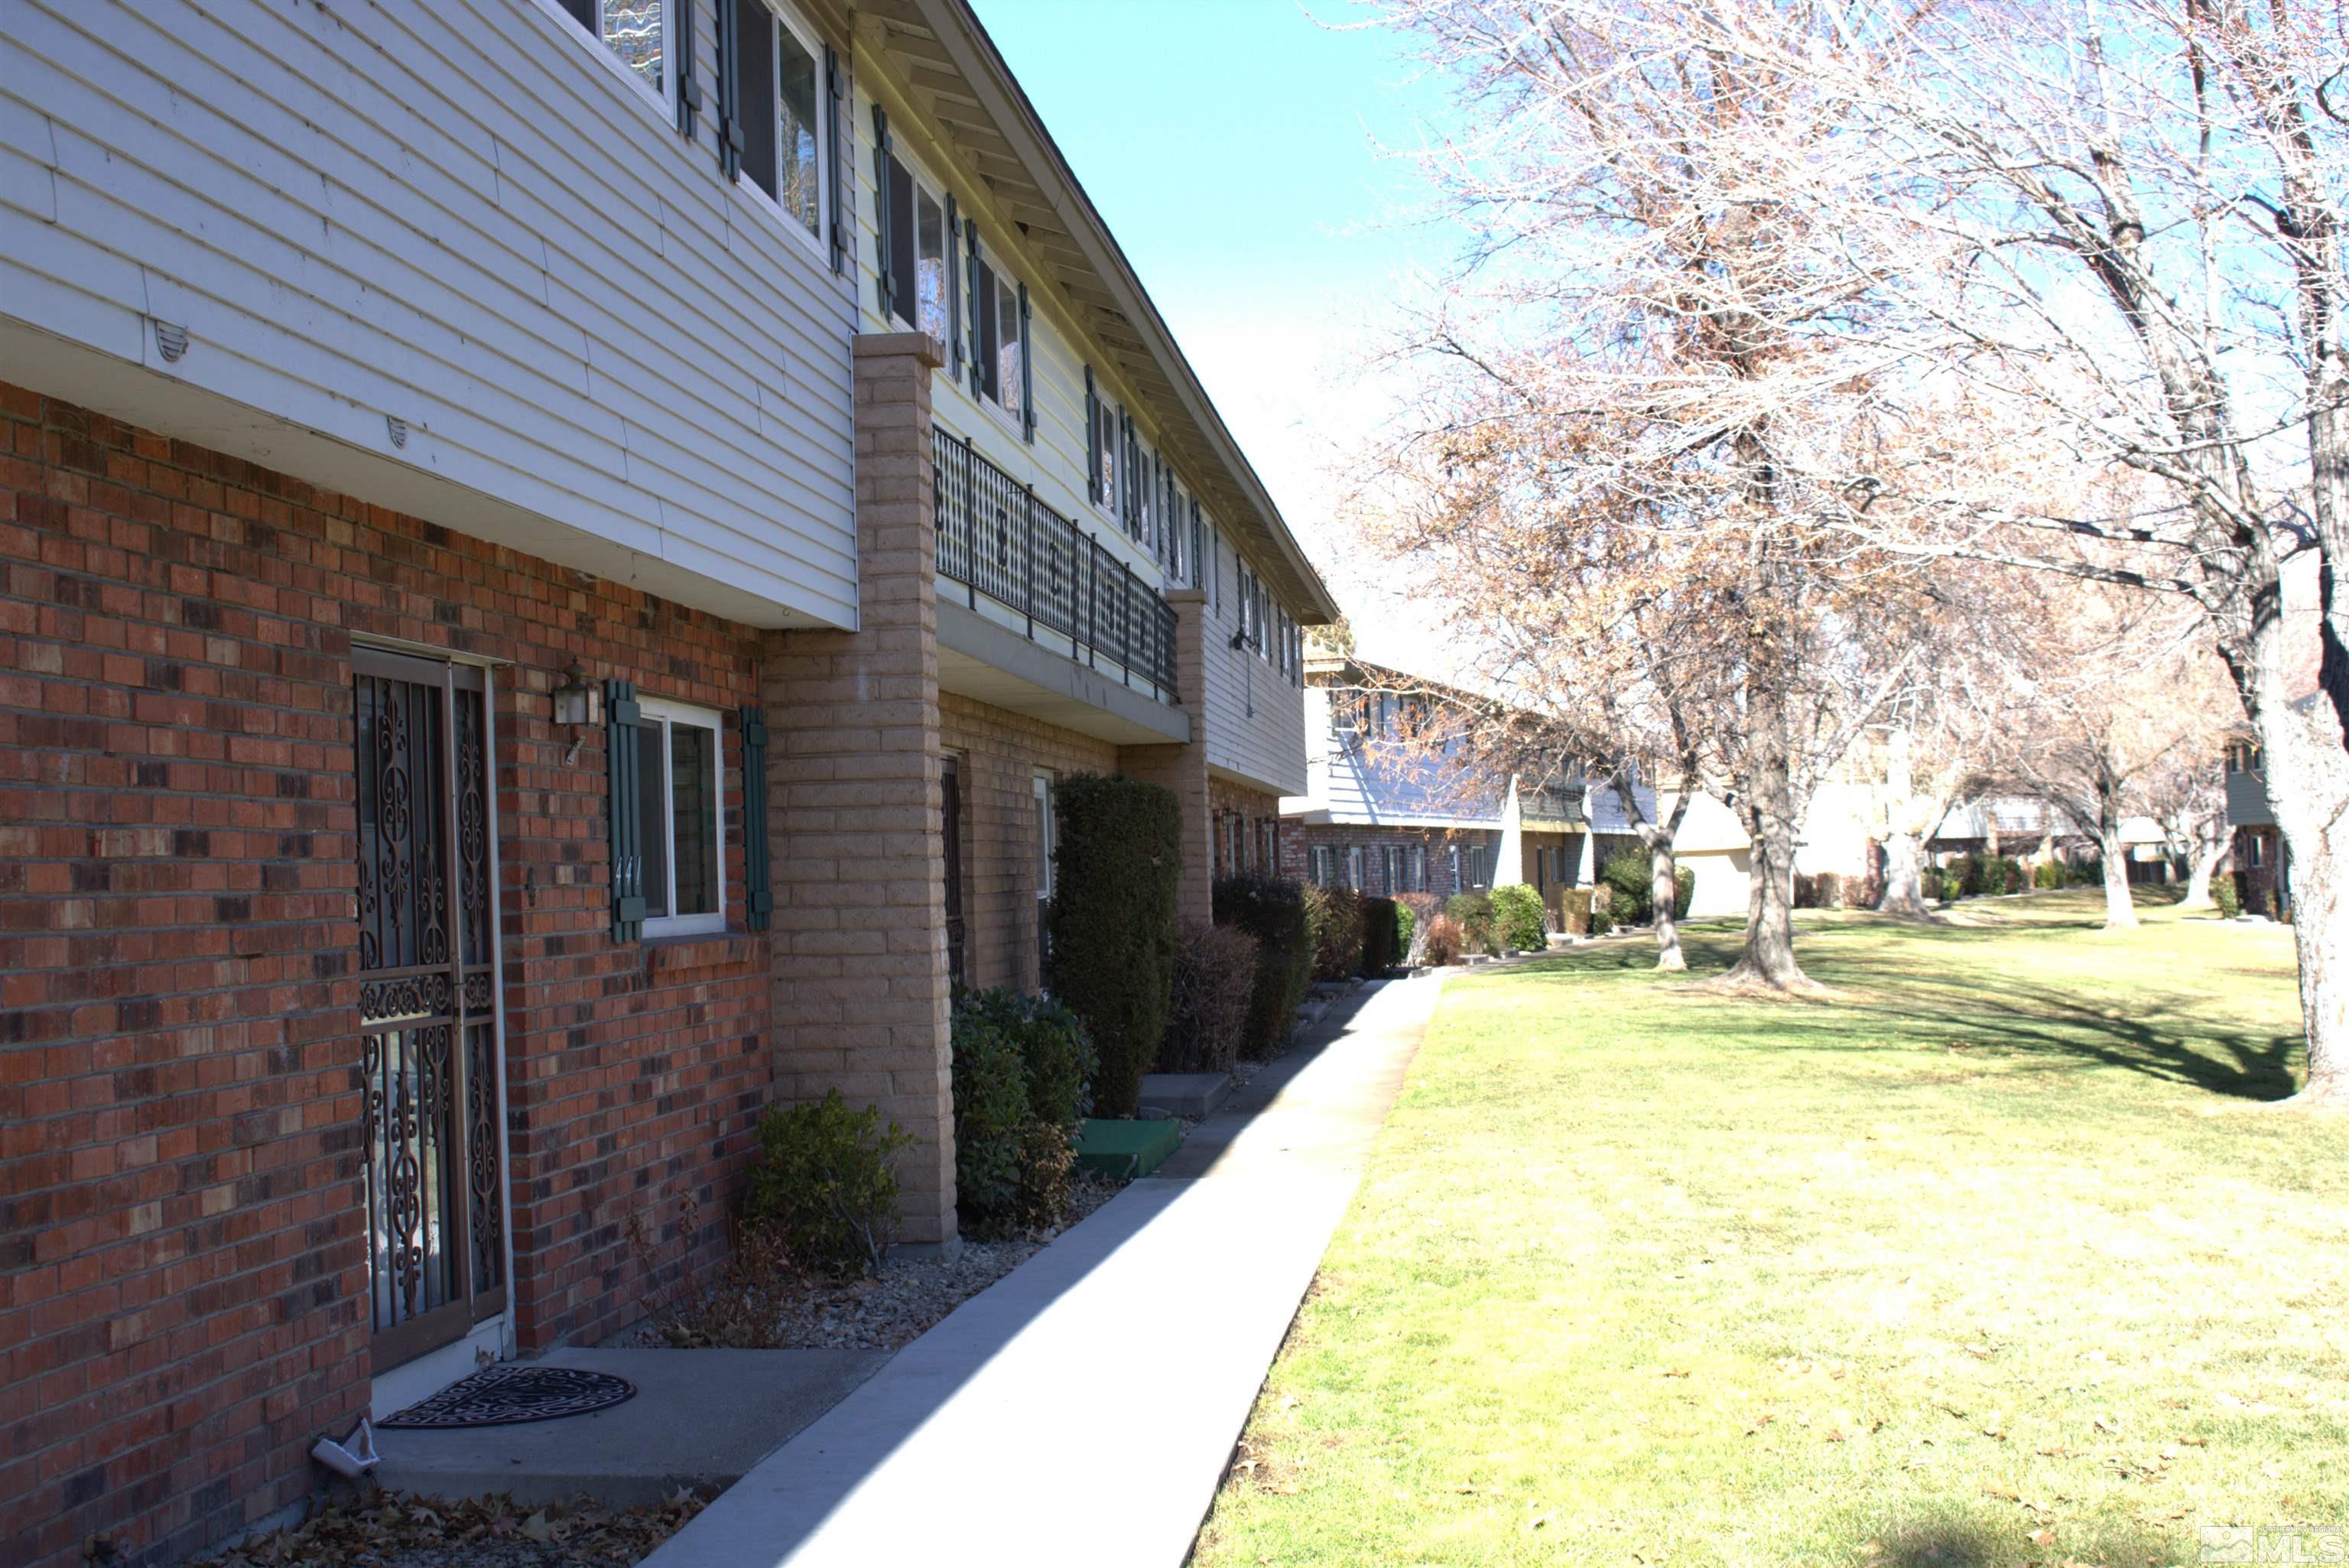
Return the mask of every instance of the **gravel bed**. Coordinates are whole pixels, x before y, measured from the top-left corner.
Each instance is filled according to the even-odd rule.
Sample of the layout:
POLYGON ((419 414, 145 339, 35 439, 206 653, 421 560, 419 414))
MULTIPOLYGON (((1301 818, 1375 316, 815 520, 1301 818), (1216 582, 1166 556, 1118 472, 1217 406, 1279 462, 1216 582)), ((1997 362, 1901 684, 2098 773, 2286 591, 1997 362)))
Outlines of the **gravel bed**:
MULTIPOLYGON (((800 1282, 781 1305, 768 1347, 896 1350, 920 1336, 964 1301, 988 1287, 1112 1197, 1122 1185, 1080 1174, 1072 1183, 1069 1215, 1061 1224, 986 1243, 966 1239, 958 1255, 950 1262, 936 1256, 894 1255, 874 1278, 836 1282, 818 1279, 800 1282)), ((610 1343, 622 1347, 666 1348, 677 1344, 657 1324, 647 1324, 610 1343)))

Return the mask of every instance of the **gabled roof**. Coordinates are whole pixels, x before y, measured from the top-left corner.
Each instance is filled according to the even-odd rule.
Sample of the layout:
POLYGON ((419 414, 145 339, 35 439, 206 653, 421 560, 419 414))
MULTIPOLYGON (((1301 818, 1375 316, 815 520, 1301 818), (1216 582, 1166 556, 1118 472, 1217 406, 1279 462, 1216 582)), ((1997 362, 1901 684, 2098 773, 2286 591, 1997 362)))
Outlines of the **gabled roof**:
POLYGON ((981 178, 1021 231, 1024 242, 1075 308, 1081 325, 1148 402, 1168 453, 1227 534, 1237 539, 1279 597, 1304 624, 1328 624, 1340 616, 1336 603, 1212 403, 1132 267, 967 0, 854 0, 858 48, 883 47, 932 125, 981 178))

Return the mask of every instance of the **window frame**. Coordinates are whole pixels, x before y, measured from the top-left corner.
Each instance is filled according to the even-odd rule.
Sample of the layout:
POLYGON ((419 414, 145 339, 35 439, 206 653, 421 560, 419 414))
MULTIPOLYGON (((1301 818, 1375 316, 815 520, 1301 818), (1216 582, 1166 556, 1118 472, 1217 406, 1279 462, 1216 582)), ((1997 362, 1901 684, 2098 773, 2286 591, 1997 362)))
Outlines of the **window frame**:
MULTIPOLYGON (((758 0, 781 27, 790 29, 813 61, 817 100, 815 163, 817 168, 816 223, 812 230, 781 204, 779 195, 767 191, 743 169, 737 168, 733 184, 784 231, 808 244, 820 263, 830 269, 828 226, 833 213, 832 188, 836 179, 837 150, 833 145, 840 131, 833 113, 824 71, 826 46, 813 27, 783 0, 758 0)), ((771 113, 777 118, 777 174, 780 186, 780 59, 771 50, 769 64, 771 77, 771 113)), ((675 6, 692 0, 663 0, 665 16, 672 15, 675 6)), ((734 69, 731 61, 722 63, 719 69, 734 69)), ((780 31, 773 40, 775 51, 780 49, 780 31)))
POLYGON ((591 52, 628 84, 645 101, 663 116, 665 124, 675 119, 677 96, 676 40, 678 5, 690 4, 692 0, 657 0, 661 7, 662 81, 658 89, 652 87, 618 57, 600 34, 587 30, 561 0, 536 0, 539 9, 556 20, 574 37, 583 37, 591 52))
POLYGON ((911 324, 916 331, 927 331, 920 317, 920 286, 923 258, 920 248, 922 201, 926 198, 935 202, 941 222, 941 251, 939 259, 944 283, 940 304, 943 319, 936 335, 940 342, 953 347, 958 315, 957 294, 962 284, 956 278, 958 240, 953 230, 959 217, 956 204, 940 182, 931 180, 924 170, 900 155, 898 160, 906 170, 913 187, 912 219, 913 270, 916 295, 911 324))
POLYGON ((1054 778, 1050 774, 1040 770, 1031 774, 1031 800, 1035 808, 1034 819, 1038 830, 1037 859, 1037 897, 1040 903, 1049 903, 1058 892, 1054 858, 1058 843, 1057 811, 1053 798, 1054 778))
POLYGON ((660 814, 666 836, 663 867, 666 882, 660 900, 667 913, 646 915, 641 934, 646 938, 719 934, 729 929, 725 782, 727 730, 723 713, 680 702, 640 696, 638 727, 658 729, 662 796, 660 814), (670 727, 679 723, 710 731, 712 738, 713 848, 716 908, 712 911, 680 914, 675 912, 677 872, 676 818, 670 789, 674 766, 670 727))

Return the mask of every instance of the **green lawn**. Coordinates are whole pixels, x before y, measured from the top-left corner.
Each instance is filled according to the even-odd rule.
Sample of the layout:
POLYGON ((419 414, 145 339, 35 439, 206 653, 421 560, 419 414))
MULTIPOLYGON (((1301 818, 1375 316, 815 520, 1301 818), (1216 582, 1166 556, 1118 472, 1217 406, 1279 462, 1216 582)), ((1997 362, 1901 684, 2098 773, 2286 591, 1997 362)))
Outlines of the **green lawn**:
MULTIPOLYGON (((1773 1004, 1722 998, 1653 973, 1645 943, 1604 944, 1524 968, 1452 981, 1358 1197, 1270 1377, 1195 1558, 1206 1568, 1239 1564, 2101 1564, 2195 1563, 2201 1525, 2349 1523, 2349 1120, 2258 1109, 2292 1089, 2299 1037, 2289 934, 2147 911, 2142 932, 2096 931, 2101 894, 2084 892, 1963 906, 1957 923, 1923 931, 1863 915, 1806 915, 1797 954, 1835 1001, 1773 1004)), ((1701 928, 1690 943, 1695 976, 1727 967, 1737 933, 1701 928)))

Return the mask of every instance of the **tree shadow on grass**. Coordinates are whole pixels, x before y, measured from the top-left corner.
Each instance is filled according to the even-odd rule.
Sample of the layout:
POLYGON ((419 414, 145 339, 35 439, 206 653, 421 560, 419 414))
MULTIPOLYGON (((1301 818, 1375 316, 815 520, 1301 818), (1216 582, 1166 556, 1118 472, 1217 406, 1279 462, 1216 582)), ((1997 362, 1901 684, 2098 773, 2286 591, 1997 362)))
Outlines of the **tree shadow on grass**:
MULTIPOLYGON (((2052 1067, 2114 1067, 2237 1099, 2270 1102, 2295 1093, 2300 1037, 2219 1022, 2151 1023, 2181 1011, 2189 997, 2142 988, 2129 997, 2137 1016, 2112 1016, 2110 1002, 2005 975, 1948 971, 1925 982, 1893 953, 1837 953, 1830 934, 1860 934, 1893 925, 1906 937, 1961 946, 2025 929, 2078 932, 2093 928, 2077 920, 2017 919, 1979 926, 1916 924, 1861 914, 1802 933, 1797 959, 1813 956, 1813 975, 1836 990, 1828 998, 1788 996, 1785 1028, 1810 1048, 1837 1048, 1840 1036, 1855 1044, 1889 1026, 1930 1037, 1936 1031, 1959 1047, 1988 1056, 2036 1057, 2052 1067)), ((1516 966, 1513 973, 1537 982, 1565 985, 1599 977, 1655 972, 1652 943, 1626 941, 1577 948, 1516 966)), ((1739 933, 1702 932, 1683 944, 1690 966, 1683 975, 1657 975, 1658 983, 1694 1000, 1704 996, 1700 984, 1726 971, 1738 956, 1739 933)))
MULTIPOLYGON (((1878 997, 1866 1006, 1867 1013, 1909 1026, 1942 1026, 1954 1045, 1987 1055, 2037 1056, 2118 1068, 2220 1095, 2259 1101, 2284 1099, 2298 1088, 2292 1065, 2301 1039, 2233 1026, 2206 1025, 2167 1028, 2140 1017, 2114 1017, 2100 1006, 2051 987, 2007 979, 1994 994, 1974 991, 1957 1003, 1939 996, 1896 1002, 1878 997)), ((2158 1014, 2168 997, 2147 995, 2145 1011, 2158 1014)))
POLYGON ((2140 1527, 2095 1528, 2087 1540, 2060 1538, 2050 1544, 2028 1542, 2023 1527, 2005 1520, 1994 1521, 1955 1511, 1945 1517, 1885 1524, 1871 1533, 1874 1549, 1861 1559, 1872 1568, 2004 1568, 2033 1560, 2047 1563, 2165 1563, 2177 1560, 2178 1543, 2140 1527))

